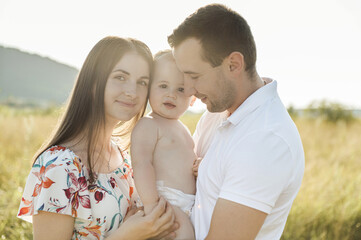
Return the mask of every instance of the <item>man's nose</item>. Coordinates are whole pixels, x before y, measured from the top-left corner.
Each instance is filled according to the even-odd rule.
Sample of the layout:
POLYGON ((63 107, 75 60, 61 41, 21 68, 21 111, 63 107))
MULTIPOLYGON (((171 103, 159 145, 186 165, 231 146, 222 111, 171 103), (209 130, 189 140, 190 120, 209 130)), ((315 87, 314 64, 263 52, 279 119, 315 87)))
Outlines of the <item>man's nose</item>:
POLYGON ((196 94, 197 92, 195 88, 194 87, 194 81, 188 76, 184 76, 184 92, 187 97, 191 97, 191 96, 196 94))

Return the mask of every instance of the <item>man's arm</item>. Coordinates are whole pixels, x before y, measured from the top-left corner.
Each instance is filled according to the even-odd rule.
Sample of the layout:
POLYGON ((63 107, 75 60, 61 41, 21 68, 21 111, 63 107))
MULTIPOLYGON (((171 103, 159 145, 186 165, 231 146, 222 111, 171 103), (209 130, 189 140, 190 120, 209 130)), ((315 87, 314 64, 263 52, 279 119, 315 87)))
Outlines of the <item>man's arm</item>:
POLYGON ((224 239, 231 240, 233 239, 242 240, 254 239, 257 235, 267 215, 266 213, 226 199, 219 198, 216 203, 213 213, 209 232, 206 238, 208 240, 224 239))

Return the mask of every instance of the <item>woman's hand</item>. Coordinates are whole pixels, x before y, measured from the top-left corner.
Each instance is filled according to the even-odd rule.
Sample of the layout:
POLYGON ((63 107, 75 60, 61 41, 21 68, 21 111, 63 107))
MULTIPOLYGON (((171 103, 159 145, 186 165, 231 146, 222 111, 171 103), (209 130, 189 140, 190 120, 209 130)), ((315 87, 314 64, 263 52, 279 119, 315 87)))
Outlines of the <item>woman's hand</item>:
POLYGON ((179 223, 175 223, 175 215, 172 208, 170 204, 168 203, 161 197, 158 203, 149 215, 144 216, 144 211, 139 209, 129 211, 123 222, 117 231, 107 238, 107 240, 114 239, 140 240, 149 239, 174 239, 176 236, 174 231, 179 227, 179 223))
POLYGON ((198 158, 194 160, 192 169, 193 171, 193 175, 196 177, 198 177, 198 171, 199 165, 202 160, 202 158, 198 157, 198 158))

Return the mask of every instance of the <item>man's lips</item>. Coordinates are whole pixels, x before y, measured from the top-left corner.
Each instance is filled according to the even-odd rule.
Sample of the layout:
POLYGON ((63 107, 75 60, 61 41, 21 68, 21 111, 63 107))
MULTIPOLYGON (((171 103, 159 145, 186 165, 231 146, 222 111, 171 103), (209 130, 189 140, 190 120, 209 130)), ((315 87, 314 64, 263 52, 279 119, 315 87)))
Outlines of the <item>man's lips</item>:
POLYGON ((198 94, 200 93, 194 95, 194 96, 199 99, 202 100, 207 98, 207 96, 202 94, 198 94))
POLYGON ((204 104, 205 102, 207 99, 208 98, 204 95, 196 94, 195 97, 196 97, 202 101, 204 104))

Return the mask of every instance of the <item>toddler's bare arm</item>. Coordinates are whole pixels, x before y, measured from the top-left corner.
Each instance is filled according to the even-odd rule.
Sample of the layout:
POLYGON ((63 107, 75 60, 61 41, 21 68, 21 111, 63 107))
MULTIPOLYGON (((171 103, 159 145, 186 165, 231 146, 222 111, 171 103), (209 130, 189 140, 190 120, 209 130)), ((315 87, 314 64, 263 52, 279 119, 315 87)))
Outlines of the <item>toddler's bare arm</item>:
POLYGON ((158 202, 159 198, 156 186, 156 178, 154 169, 153 164, 153 153, 157 142, 158 136, 158 132, 156 124, 152 122, 152 119, 146 118, 142 118, 137 124, 132 132, 131 141, 131 156, 134 175, 135 186, 144 205, 144 211, 146 215, 151 212, 153 208, 158 202))

